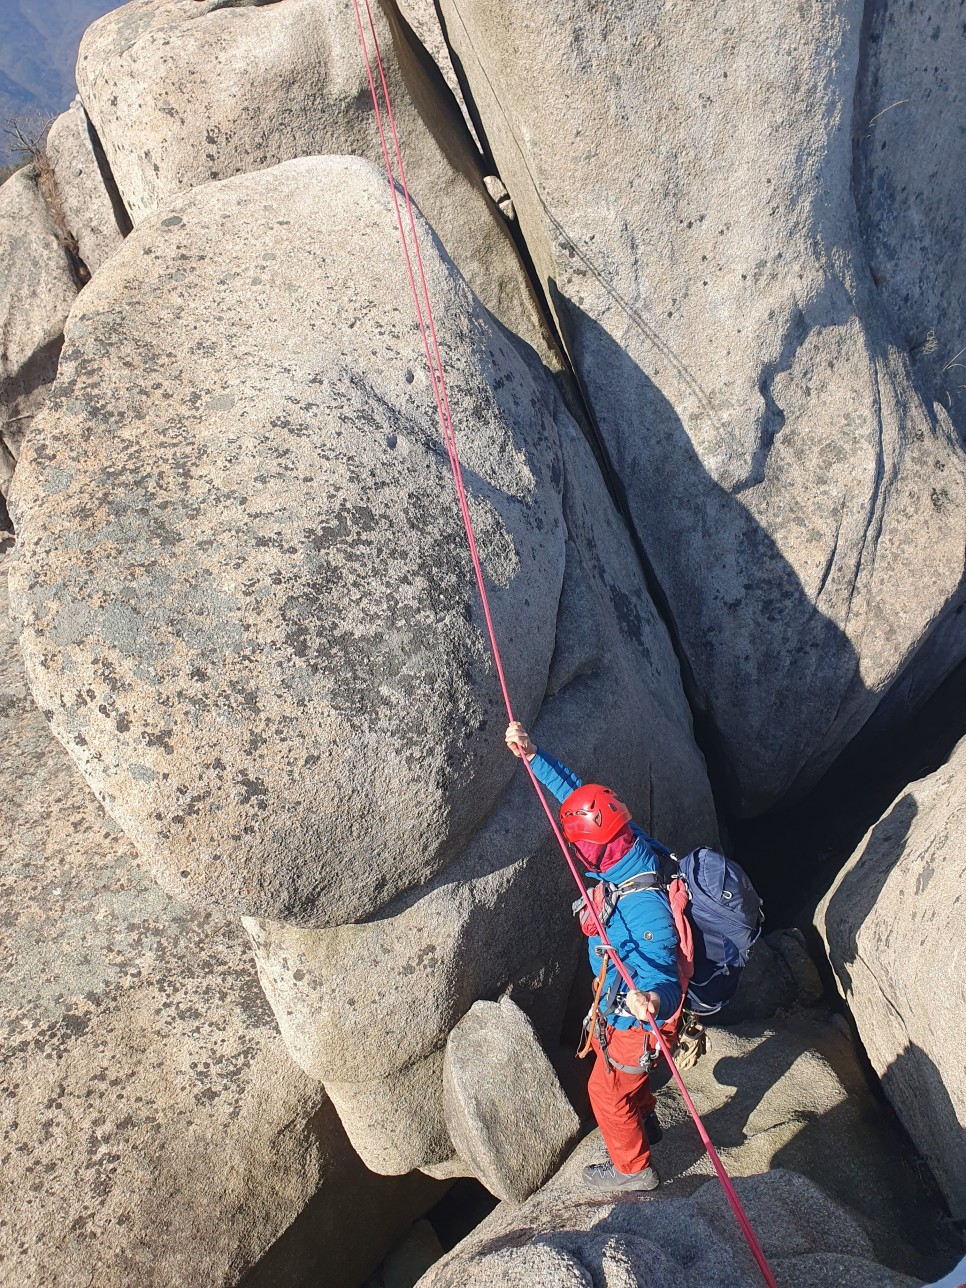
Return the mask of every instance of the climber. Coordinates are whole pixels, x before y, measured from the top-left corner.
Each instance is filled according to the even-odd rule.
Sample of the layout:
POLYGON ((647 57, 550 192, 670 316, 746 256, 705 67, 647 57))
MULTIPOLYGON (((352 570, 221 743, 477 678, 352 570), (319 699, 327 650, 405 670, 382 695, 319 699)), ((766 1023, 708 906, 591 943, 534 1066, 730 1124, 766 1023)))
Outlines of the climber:
MULTIPOLYGON (((610 1159, 584 1168, 584 1181, 599 1190, 629 1191, 654 1190, 661 1180, 650 1160, 650 1148, 663 1134, 656 1113, 656 1101, 649 1084, 649 1071, 656 1059, 656 1041, 646 1021, 651 1015, 672 1047, 684 998, 678 972, 678 939, 668 898, 663 890, 651 887, 621 897, 606 925, 613 947, 639 987, 627 992, 609 956, 599 951, 601 942, 583 917, 592 968, 597 978, 588 1039, 596 1057, 588 1085, 592 1108, 610 1159)), ((507 745, 514 754, 527 759, 536 778, 559 800, 562 830, 587 869, 587 875, 620 885, 639 875, 659 872, 663 849, 632 822, 628 808, 605 786, 588 784, 533 743, 522 724, 513 721, 505 733, 507 745)), ((593 902, 600 912, 599 886, 593 902)))

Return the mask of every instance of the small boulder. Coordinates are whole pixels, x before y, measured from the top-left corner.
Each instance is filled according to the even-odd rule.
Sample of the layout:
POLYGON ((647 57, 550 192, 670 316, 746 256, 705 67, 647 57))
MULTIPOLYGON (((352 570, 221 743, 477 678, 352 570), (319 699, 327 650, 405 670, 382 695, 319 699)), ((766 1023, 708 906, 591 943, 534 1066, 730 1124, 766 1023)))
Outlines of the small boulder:
POLYGON ((477 1177, 499 1199, 523 1201, 553 1172, 578 1134, 581 1126, 526 1015, 507 997, 497 1003, 478 1001, 453 1029, 447 1042, 443 1070, 443 1102, 446 1125, 458 1155, 469 1163, 477 1177))

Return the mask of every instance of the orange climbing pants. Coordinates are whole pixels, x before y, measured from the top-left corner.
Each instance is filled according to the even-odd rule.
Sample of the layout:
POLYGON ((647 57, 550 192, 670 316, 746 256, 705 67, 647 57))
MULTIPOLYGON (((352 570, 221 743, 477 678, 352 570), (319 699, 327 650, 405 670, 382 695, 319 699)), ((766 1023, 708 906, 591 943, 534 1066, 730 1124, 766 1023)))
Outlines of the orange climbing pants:
MULTIPOLYGON (((628 1174, 640 1171, 649 1165, 650 1151, 642 1120, 657 1107, 647 1073, 628 1073, 615 1067, 608 1068, 596 1032, 591 1041, 596 1059, 587 1084, 591 1105, 611 1160, 619 1171, 628 1174)), ((657 1044, 653 1034, 638 1026, 628 1029, 616 1029, 607 1024, 606 1031, 607 1056, 613 1062, 633 1067, 641 1065, 646 1042, 649 1051, 657 1044)), ((678 1016, 661 1026, 662 1033, 673 1050, 678 1016)))

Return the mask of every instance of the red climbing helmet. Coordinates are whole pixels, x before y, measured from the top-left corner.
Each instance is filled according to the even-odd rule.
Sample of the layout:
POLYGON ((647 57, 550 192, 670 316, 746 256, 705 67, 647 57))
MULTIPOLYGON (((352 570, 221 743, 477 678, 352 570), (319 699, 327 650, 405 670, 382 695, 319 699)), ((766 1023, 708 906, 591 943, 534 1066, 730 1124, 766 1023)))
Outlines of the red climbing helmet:
POLYGON ((560 807, 560 821, 566 837, 572 842, 585 841, 597 844, 607 844, 633 817, 627 806, 608 788, 599 784, 585 784, 569 794, 560 807))

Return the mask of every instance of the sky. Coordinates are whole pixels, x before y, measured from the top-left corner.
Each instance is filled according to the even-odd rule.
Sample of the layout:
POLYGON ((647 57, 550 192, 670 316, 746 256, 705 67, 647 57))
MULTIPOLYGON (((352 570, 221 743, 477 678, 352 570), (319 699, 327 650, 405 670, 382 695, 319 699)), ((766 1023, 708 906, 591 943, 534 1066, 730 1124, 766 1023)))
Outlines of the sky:
POLYGON ((98 17, 119 5, 119 0, 0 0, 0 128, 0 164, 9 159, 14 145, 4 130, 11 119, 43 122, 64 110, 75 95, 74 69, 79 43, 84 30, 98 17))

